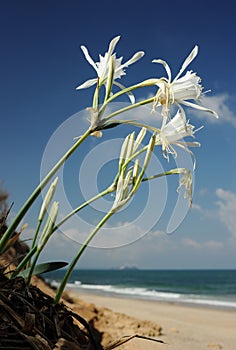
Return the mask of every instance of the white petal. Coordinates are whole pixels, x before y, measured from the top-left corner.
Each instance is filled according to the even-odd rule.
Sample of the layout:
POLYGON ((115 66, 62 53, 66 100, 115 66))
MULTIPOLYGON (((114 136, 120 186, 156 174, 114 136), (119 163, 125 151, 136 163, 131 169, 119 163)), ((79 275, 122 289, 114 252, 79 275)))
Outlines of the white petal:
MULTIPOLYGON (((135 102, 135 98, 134 94, 130 91, 126 93, 128 96, 132 104, 136 103, 135 102)), ((117 86, 122 90, 125 89, 125 86, 120 83, 119 83, 115 81, 112 83, 117 86)))
POLYGON ((191 147, 200 147, 201 145, 200 143, 196 141, 190 142, 183 141, 179 141, 178 144, 179 147, 181 147, 181 145, 191 147))
POLYGON ((93 85, 97 82, 97 79, 92 79, 85 81, 85 82, 77 87, 76 86, 76 90, 87 88, 91 87, 93 85))
POLYGON ((132 64, 139 60, 140 58, 144 56, 145 53, 142 51, 140 51, 136 53, 132 56, 132 58, 127 61, 127 62, 122 65, 122 67, 127 67, 132 64))
POLYGON ((188 71, 185 75, 178 79, 174 80, 173 84, 172 82, 172 87, 171 94, 173 94, 172 99, 181 101, 182 100, 187 100, 192 99, 197 100, 200 96, 202 91, 202 87, 200 84, 201 79, 196 74, 191 72, 192 71, 188 71))
POLYGON ((175 78, 174 80, 176 80, 183 72, 187 67, 193 60, 197 55, 198 51, 198 46, 196 45, 189 55, 184 62, 179 72, 175 78))
POLYGON ((171 77, 172 77, 170 68, 166 61, 165 61, 161 59, 155 59, 151 61, 154 63, 159 63, 163 65, 167 73, 169 82, 171 81, 171 77))
POLYGON ((97 67, 95 63, 89 54, 89 53, 86 47, 82 45, 81 48, 81 49, 83 52, 85 56, 85 57, 87 60, 93 67, 96 71, 97 73, 97 67))
MULTIPOLYGON (((195 155, 190 149, 180 142, 178 142, 177 146, 183 149, 192 156, 193 160, 193 170, 195 170, 196 166, 196 159, 195 155)), ((200 147, 200 143, 197 143, 196 141, 196 145, 191 145, 191 147, 200 147)))
POLYGON ((190 107, 200 110, 211 113, 212 114, 218 119, 219 118, 218 114, 214 111, 203 106, 201 106, 197 104, 192 103, 188 101, 181 101, 181 103, 189 107, 190 107))
POLYGON ((180 107, 182 106, 179 106, 180 108, 175 115, 170 121, 168 124, 169 125, 175 129, 177 129, 176 130, 184 127, 185 125, 186 127, 186 116, 184 112, 183 108, 180 107))
POLYGON ((113 39, 112 40, 109 45, 109 48, 107 54, 108 54, 108 58, 111 56, 114 50, 116 45, 120 38, 120 36, 118 36, 113 39))

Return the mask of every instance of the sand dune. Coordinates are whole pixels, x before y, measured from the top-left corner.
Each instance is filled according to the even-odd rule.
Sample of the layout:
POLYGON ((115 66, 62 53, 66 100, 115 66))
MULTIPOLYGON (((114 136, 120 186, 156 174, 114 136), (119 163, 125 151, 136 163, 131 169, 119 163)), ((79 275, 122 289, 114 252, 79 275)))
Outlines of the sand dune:
MULTIPOLYGON (((141 321, 147 321, 150 328, 150 334, 159 339, 163 340, 166 344, 153 343, 145 340, 137 339, 133 339, 125 345, 122 345, 122 349, 137 349, 189 350, 221 349, 230 350, 236 350, 236 311, 232 311, 197 307, 158 302, 102 296, 91 294, 82 294, 70 289, 70 294, 74 299, 79 298, 86 302, 95 304, 98 309, 101 308, 109 309, 104 315, 108 320, 105 322, 98 321, 96 325, 100 331, 111 331, 112 326, 118 330, 114 333, 114 337, 132 334, 132 329, 130 329, 129 322, 125 315, 141 321), (121 314, 120 318, 114 317, 114 313, 121 314), (151 330, 155 329, 154 325, 156 325, 156 332, 152 334, 151 330), (159 327, 160 335, 158 335, 158 325, 159 327)), ((140 327, 136 328, 136 332, 140 334, 147 332, 146 327, 140 323, 140 327)))

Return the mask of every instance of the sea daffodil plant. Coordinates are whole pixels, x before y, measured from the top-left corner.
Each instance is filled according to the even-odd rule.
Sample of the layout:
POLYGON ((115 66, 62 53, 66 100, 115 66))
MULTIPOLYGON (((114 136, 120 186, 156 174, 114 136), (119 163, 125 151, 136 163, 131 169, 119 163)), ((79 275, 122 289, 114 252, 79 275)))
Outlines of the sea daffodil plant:
MULTIPOLYGON (((214 111, 195 103, 200 100, 203 90, 201 79, 196 73, 189 71, 182 75, 186 69, 197 55, 199 47, 194 48, 184 62, 177 76, 172 81, 172 74, 169 65, 163 59, 154 59, 154 63, 163 64, 168 77, 153 77, 126 87, 116 80, 126 75, 125 69, 140 60, 144 55, 144 51, 138 51, 124 63, 122 63, 123 57, 117 58, 114 51, 119 40, 120 35, 111 40, 108 50, 103 56, 99 54, 99 61, 95 62, 91 57, 86 46, 80 46, 86 59, 96 72, 96 77, 88 80, 78 86, 77 90, 95 86, 91 106, 88 107, 90 114, 90 124, 84 134, 75 138, 76 140, 66 152, 55 164, 35 189, 20 210, 0 240, 0 255, 8 247, 18 226, 45 187, 52 181, 41 207, 30 251, 12 274, 12 278, 21 273, 30 282, 31 275, 37 271, 37 260, 47 242, 57 229, 74 215, 94 201, 114 191, 114 201, 109 210, 88 236, 72 260, 59 287, 54 302, 59 302, 63 291, 72 272, 85 249, 103 225, 125 205, 135 194, 143 182, 175 174, 179 174, 179 184, 177 191, 184 185, 186 194, 192 203, 192 173, 195 169, 187 169, 179 167, 145 177, 152 155, 159 146, 163 155, 168 161, 170 155, 177 157, 178 153, 174 147, 178 146, 188 152, 194 157, 193 153, 188 147, 196 147, 200 145, 197 141, 191 142, 182 140, 186 137, 194 137, 196 132, 194 127, 186 117, 186 113, 183 106, 195 108, 202 111, 209 112, 216 117, 218 117, 214 111), (60 168, 89 136, 102 137, 102 132, 109 128, 114 128, 121 124, 142 128, 136 137, 134 131, 127 135, 121 148, 116 175, 112 183, 104 190, 78 206, 58 222, 60 204, 52 199, 57 188, 58 178, 53 179, 60 168), (133 118, 128 120, 114 119, 114 117, 128 111, 134 111, 144 105, 152 105, 154 110, 160 107, 162 119, 151 124, 135 121, 135 112, 133 118), (129 96, 130 104, 104 116, 108 105, 109 105, 125 94, 129 96), (148 87, 153 87, 153 96, 136 102, 134 92, 138 89, 144 89, 148 87), (151 131, 151 137, 146 142, 147 130, 151 131), (114 92, 113 85, 118 86, 119 92, 114 92), (173 114, 172 109, 174 104, 178 110, 173 114), (145 154, 143 162, 141 162, 140 155, 145 154), (161 127, 156 126, 161 122, 161 127), (101 88, 105 88, 103 94, 101 88)), ((51 264, 41 267, 40 271, 53 269, 51 264)), ((57 263, 55 267, 65 266, 62 263, 57 263)))

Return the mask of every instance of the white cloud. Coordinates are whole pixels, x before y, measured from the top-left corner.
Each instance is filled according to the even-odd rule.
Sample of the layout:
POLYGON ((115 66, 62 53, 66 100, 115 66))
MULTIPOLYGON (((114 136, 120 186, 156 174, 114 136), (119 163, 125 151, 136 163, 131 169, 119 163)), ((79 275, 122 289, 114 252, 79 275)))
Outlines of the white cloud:
POLYGON ((232 236, 236 237, 236 194, 230 191, 228 191, 224 190, 220 188, 216 190, 216 194, 219 199, 216 204, 217 204, 218 208, 218 215, 221 221, 227 228, 232 235, 232 236))
MULTIPOLYGON (((100 229, 92 239, 88 245, 94 248, 110 248, 121 247, 132 243, 138 240, 144 236, 149 230, 146 229, 133 222, 120 222, 112 223, 108 222, 102 227, 100 229)), ((78 229, 78 224, 75 228, 70 222, 70 226, 62 230, 63 235, 68 238, 72 241, 76 243, 81 244, 86 241, 86 240, 94 229, 95 229, 96 225, 92 225, 78 229)))
POLYGON ((184 238, 182 241, 183 246, 189 247, 192 248, 197 249, 201 248, 200 242, 199 244, 197 241, 196 241, 192 239, 188 238, 184 238))
POLYGON ((223 243, 218 241, 212 240, 201 242, 199 242, 190 238, 183 238, 182 243, 183 246, 185 247, 192 248, 196 250, 207 248, 208 250, 217 251, 223 247, 223 243))
POLYGON ((193 203, 192 205, 192 209, 202 212, 203 211, 200 205, 198 204, 193 203))
POLYGON ((223 247, 223 243, 218 241, 211 240, 206 242, 205 241, 205 246, 210 249, 213 250, 218 250, 222 248, 223 247))
POLYGON ((204 187, 205 188, 200 188, 199 193, 199 195, 203 197, 209 194, 209 189, 204 187))
POLYGON ((207 114, 209 115, 209 122, 225 122, 229 123, 234 127, 236 127, 236 115, 232 110, 229 105, 230 98, 229 94, 225 93, 224 93, 216 95, 210 96, 206 94, 202 95, 201 102, 202 105, 213 110, 219 115, 219 119, 217 119, 209 114, 201 111, 193 109, 191 110, 191 114, 193 114, 198 117, 202 119, 206 119, 207 114))
MULTIPOLYGON (((143 237, 134 243, 114 249, 99 249, 92 247, 88 247, 78 263, 78 267, 83 268, 101 268, 118 267, 123 265, 150 268, 160 268, 189 267, 196 268, 214 266, 213 261, 217 262, 215 267, 219 261, 219 256, 222 256, 221 260, 224 261, 225 251, 226 245, 222 242, 215 240, 204 240, 206 241, 195 240, 194 238, 185 236, 179 239, 178 235, 169 235, 162 231, 157 230, 149 232, 143 237)), ((45 250, 40 258, 41 261, 52 260, 60 260, 69 262, 81 247, 78 243, 59 233, 54 235, 48 243, 45 250)), ((66 232, 74 235, 78 231, 72 228, 66 232)), ((140 227, 133 225, 129 231, 135 232, 140 227)), ((228 247, 232 250, 232 244, 228 247)))

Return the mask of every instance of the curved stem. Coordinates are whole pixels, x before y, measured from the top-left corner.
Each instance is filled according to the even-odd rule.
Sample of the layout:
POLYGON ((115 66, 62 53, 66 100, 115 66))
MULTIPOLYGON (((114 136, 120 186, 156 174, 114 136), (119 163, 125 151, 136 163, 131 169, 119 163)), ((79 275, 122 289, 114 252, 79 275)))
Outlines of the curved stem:
POLYGON ((35 247, 34 246, 36 245, 36 243, 38 236, 39 232, 42 222, 42 220, 39 220, 35 231, 34 237, 32 242, 31 249, 35 247))
POLYGON ((30 270, 28 275, 27 278, 26 284, 29 286, 31 279, 32 276, 34 271, 35 266, 41 252, 41 249, 36 249, 36 253, 35 253, 33 261, 31 267, 30 265, 30 270))
MULTIPOLYGON (((176 174, 172 172, 170 171, 166 171, 168 172, 161 173, 147 177, 148 178, 143 178, 142 181, 143 182, 152 180, 158 178, 165 176, 176 174)), ((177 174, 179 173, 175 173, 177 174)))
MULTIPOLYGON (((107 105, 108 104, 117 98, 124 94, 126 94, 131 91, 147 86, 151 86, 155 85, 156 80, 150 79, 148 80, 138 84, 133 85, 127 88, 121 90, 114 94, 104 102, 100 110, 101 114, 102 115, 107 105)), ((145 102, 147 103, 152 102, 155 100, 155 96, 147 100, 142 101, 142 102, 150 100, 149 102, 145 102)))
POLYGON ((14 272, 12 274, 10 278, 12 279, 12 278, 16 277, 21 270, 26 266, 28 262, 35 253, 37 249, 37 246, 33 246, 35 247, 29 251, 25 257, 24 257, 16 268, 14 272))
MULTIPOLYGON (((130 161, 131 161, 138 157, 139 155, 148 150, 149 146, 149 144, 145 146, 138 151, 132 154, 132 156, 130 156, 130 158, 124 162, 123 167, 126 167, 130 161)), ((156 144, 157 146, 157 144, 156 142, 153 146, 153 150, 156 144)))
POLYGON ((54 303, 58 303, 59 302, 63 292, 68 280, 71 275, 76 264, 86 248, 90 242, 94 237, 99 230, 114 213, 114 211, 110 210, 103 218, 91 233, 83 244, 78 252, 72 261, 68 269, 67 270, 65 275, 57 291, 56 295, 54 299, 54 303))
MULTIPOLYGON (((32 250, 35 247, 39 232, 42 222, 42 220, 38 220, 38 222, 35 232, 32 244, 30 249, 32 250)), ((27 263, 27 267, 30 267, 31 262, 30 258, 27 263)))
MULTIPOLYGON (((138 107, 152 102, 154 101, 154 97, 152 97, 152 98, 135 103, 116 111, 110 114, 106 117, 105 116, 104 121, 108 120, 117 115, 125 112, 138 107)), ((106 105, 106 103, 104 103, 102 109, 99 113, 99 116, 101 116, 105 109, 106 105)))
POLYGON ((93 103, 92 107, 96 109, 98 108, 99 104, 99 90, 100 92, 99 77, 97 83, 93 98, 93 103))
POLYGON ((115 186, 114 184, 110 186, 109 187, 86 202, 85 202, 73 210, 68 214, 55 226, 54 227, 52 233, 55 231, 69 219, 75 214, 82 209, 94 201, 100 198, 109 193, 114 192, 115 188, 115 186))
POLYGON ((5 246, 8 240, 17 227, 20 222, 29 209, 41 192, 41 191, 46 185, 57 171, 71 155, 86 138, 90 135, 91 131, 90 127, 81 137, 62 157, 45 177, 36 188, 31 195, 27 200, 20 210, 15 218, 2 237, 0 241, 0 254, 1 252, 5 246))

